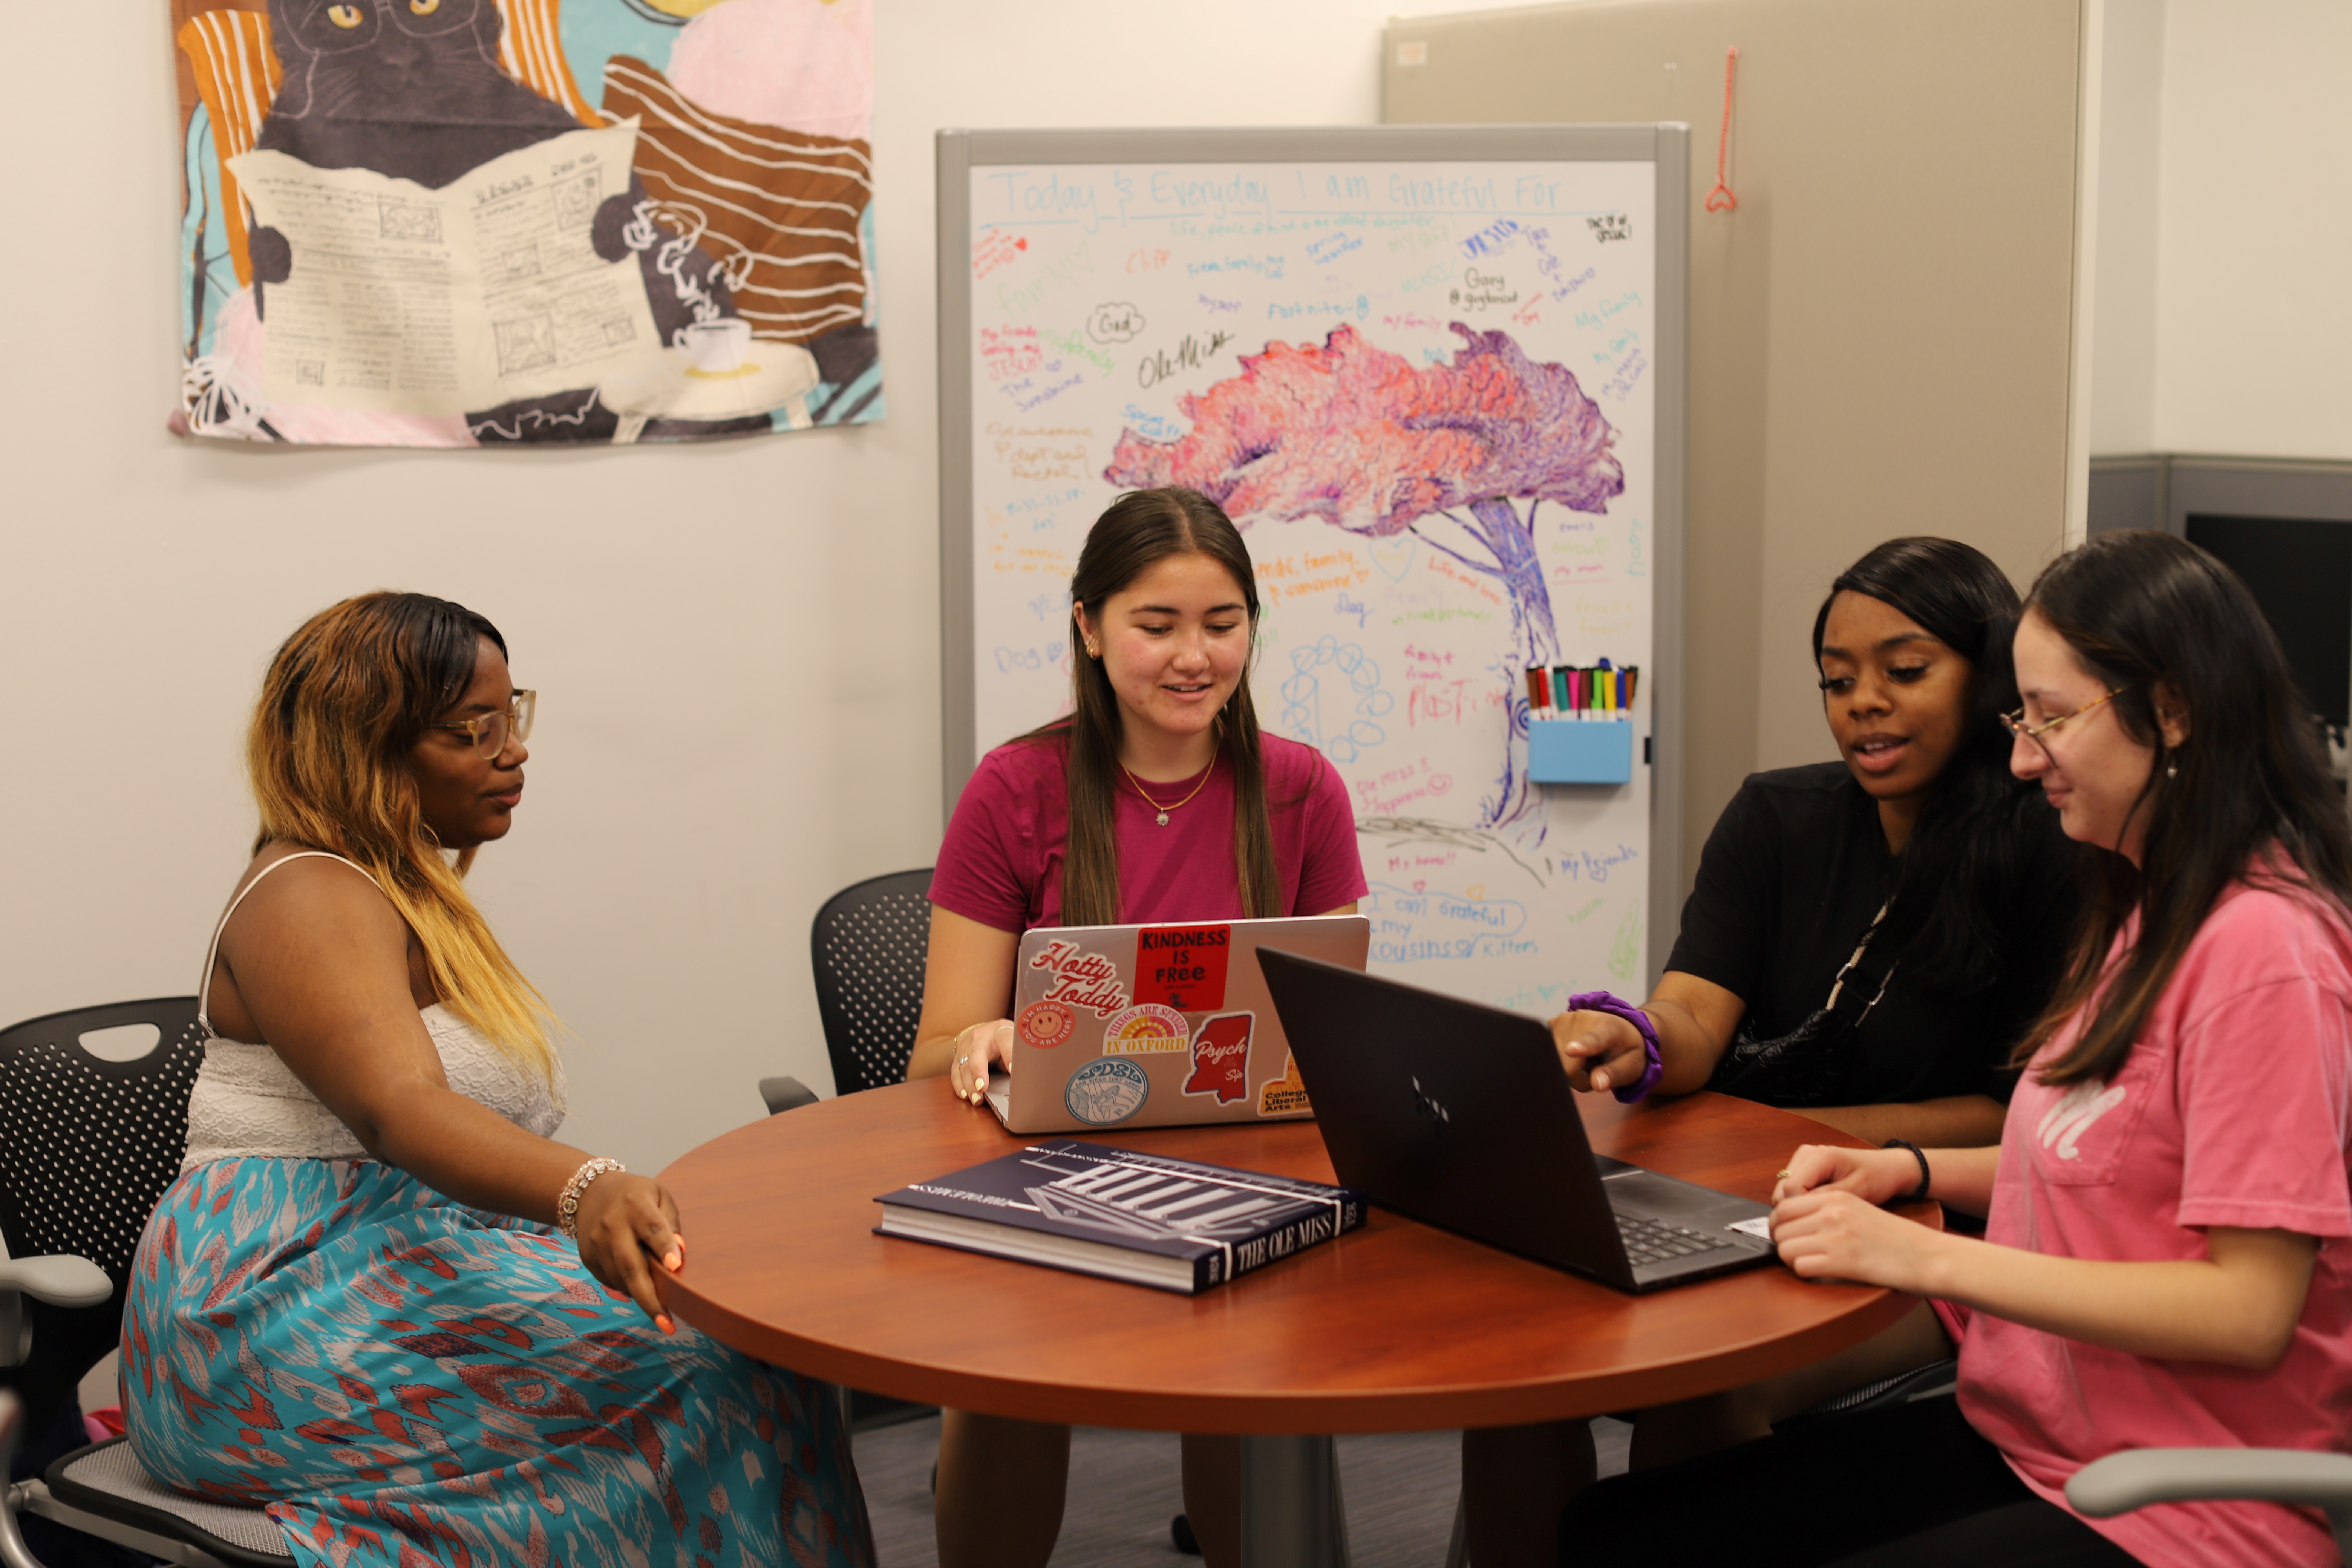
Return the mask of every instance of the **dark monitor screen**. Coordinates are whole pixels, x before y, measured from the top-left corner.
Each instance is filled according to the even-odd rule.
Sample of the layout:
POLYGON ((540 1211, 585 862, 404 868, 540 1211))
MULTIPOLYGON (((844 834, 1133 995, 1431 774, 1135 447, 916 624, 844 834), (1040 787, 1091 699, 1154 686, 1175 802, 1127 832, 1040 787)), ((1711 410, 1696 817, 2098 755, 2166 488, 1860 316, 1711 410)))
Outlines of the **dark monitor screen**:
POLYGON ((2352 721, 2352 521, 2191 515, 2186 517, 2186 537, 2223 562, 2245 582, 2281 641, 2310 710, 2328 724, 2341 728, 2352 721))

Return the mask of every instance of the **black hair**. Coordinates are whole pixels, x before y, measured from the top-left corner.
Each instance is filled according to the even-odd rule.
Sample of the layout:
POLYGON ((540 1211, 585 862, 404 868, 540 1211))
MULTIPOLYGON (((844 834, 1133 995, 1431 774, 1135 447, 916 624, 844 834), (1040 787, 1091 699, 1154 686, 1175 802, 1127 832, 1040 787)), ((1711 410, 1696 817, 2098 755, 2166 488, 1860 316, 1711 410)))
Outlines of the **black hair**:
POLYGON ((1853 593, 1890 605, 1969 662, 1971 670, 1958 747, 1935 782, 1898 863, 1896 887, 1876 942, 1895 955, 1911 982, 1950 996, 1969 995, 1995 984, 2017 985, 2020 968, 2054 968, 2057 957, 2012 953, 2016 900, 2034 873, 2034 840, 2048 833, 2050 810, 2038 786, 2019 782, 2008 769, 2011 740, 2000 716, 2017 700, 2011 646, 2022 605, 2012 584, 1993 561, 1966 543, 1935 537, 1904 537, 1880 543, 1836 578, 1816 615, 1811 641, 1817 670, 1831 605, 1840 593, 1853 593))

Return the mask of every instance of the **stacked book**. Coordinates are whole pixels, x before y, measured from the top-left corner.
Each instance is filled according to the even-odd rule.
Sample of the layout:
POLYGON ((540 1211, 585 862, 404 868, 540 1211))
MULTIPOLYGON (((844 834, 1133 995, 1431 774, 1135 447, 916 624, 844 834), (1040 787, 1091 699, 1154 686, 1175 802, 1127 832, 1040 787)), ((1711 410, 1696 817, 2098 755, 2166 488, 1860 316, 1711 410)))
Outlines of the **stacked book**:
POLYGON ((1056 1140, 882 1196, 878 1232, 1192 1295, 1363 1225, 1368 1203, 1358 1190, 1232 1169, 1080 1141, 1056 1140))

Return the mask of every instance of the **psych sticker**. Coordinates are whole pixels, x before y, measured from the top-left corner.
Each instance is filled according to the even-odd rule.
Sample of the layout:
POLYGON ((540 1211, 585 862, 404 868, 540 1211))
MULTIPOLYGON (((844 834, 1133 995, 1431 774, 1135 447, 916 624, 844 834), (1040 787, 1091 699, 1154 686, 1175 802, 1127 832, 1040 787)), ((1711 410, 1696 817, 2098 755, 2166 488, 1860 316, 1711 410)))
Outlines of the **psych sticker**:
POLYGON ((1262 1116, 1287 1115, 1311 1111, 1312 1108, 1293 1056, 1286 1052, 1285 1072, 1283 1079, 1267 1081, 1261 1089, 1258 1101, 1258 1114, 1262 1116))
POLYGON ((1102 1050, 1104 1056, 1125 1056, 1182 1052, 1188 1049, 1191 1030, 1182 1014, 1159 1004, 1141 1004, 1113 1016, 1105 1026, 1102 1050))
POLYGON ((1231 939, 1230 925, 1146 928, 1139 932, 1134 993, 1137 1003, 1162 1003, 1179 1011, 1200 1012, 1223 1006, 1231 939))
POLYGON ((1249 1047, 1254 1029, 1254 1014, 1245 1011, 1221 1015, 1205 1019, 1192 1044, 1193 1068, 1181 1091, 1187 1095, 1214 1095, 1221 1105, 1247 1100, 1249 1047))
POLYGON ((1049 999, 1034 1003, 1022 1012, 1015 1025, 1017 1036, 1026 1044, 1038 1048, 1049 1048, 1058 1046, 1070 1037, 1076 1026, 1076 1016, 1066 1004, 1049 999))
POLYGON ((1107 1126, 1127 1120, 1141 1108, 1149 1097, 1150 1082, 1142 1068, 1134 1062, 1117 1058, 1106 1058, 1086 1063, 1070 1079, 1066 1088, 1066 1106, 1074 1119, 1089 1126, 1107 1126))

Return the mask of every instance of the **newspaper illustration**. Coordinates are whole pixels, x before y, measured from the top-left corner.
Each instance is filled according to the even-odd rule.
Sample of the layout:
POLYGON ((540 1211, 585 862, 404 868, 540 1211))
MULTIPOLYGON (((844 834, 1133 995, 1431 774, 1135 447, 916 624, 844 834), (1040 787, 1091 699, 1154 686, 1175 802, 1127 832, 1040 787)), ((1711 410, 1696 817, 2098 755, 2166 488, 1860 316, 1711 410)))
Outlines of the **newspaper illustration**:
POLYGON ((269 398, 374 411, 450 416, 593 385, 662 353, 635 255, 608 263, 596 254, 590 237, 601 204, 628 191, 638 126, 634 118, 607 128, 568 132, 488 161, 441 190, 359 169, 318 169, 277 151, 248 152, 230 163, 257 223, 284 234, 294 259, 289 279, 267 288, 265 388, 269 398))

